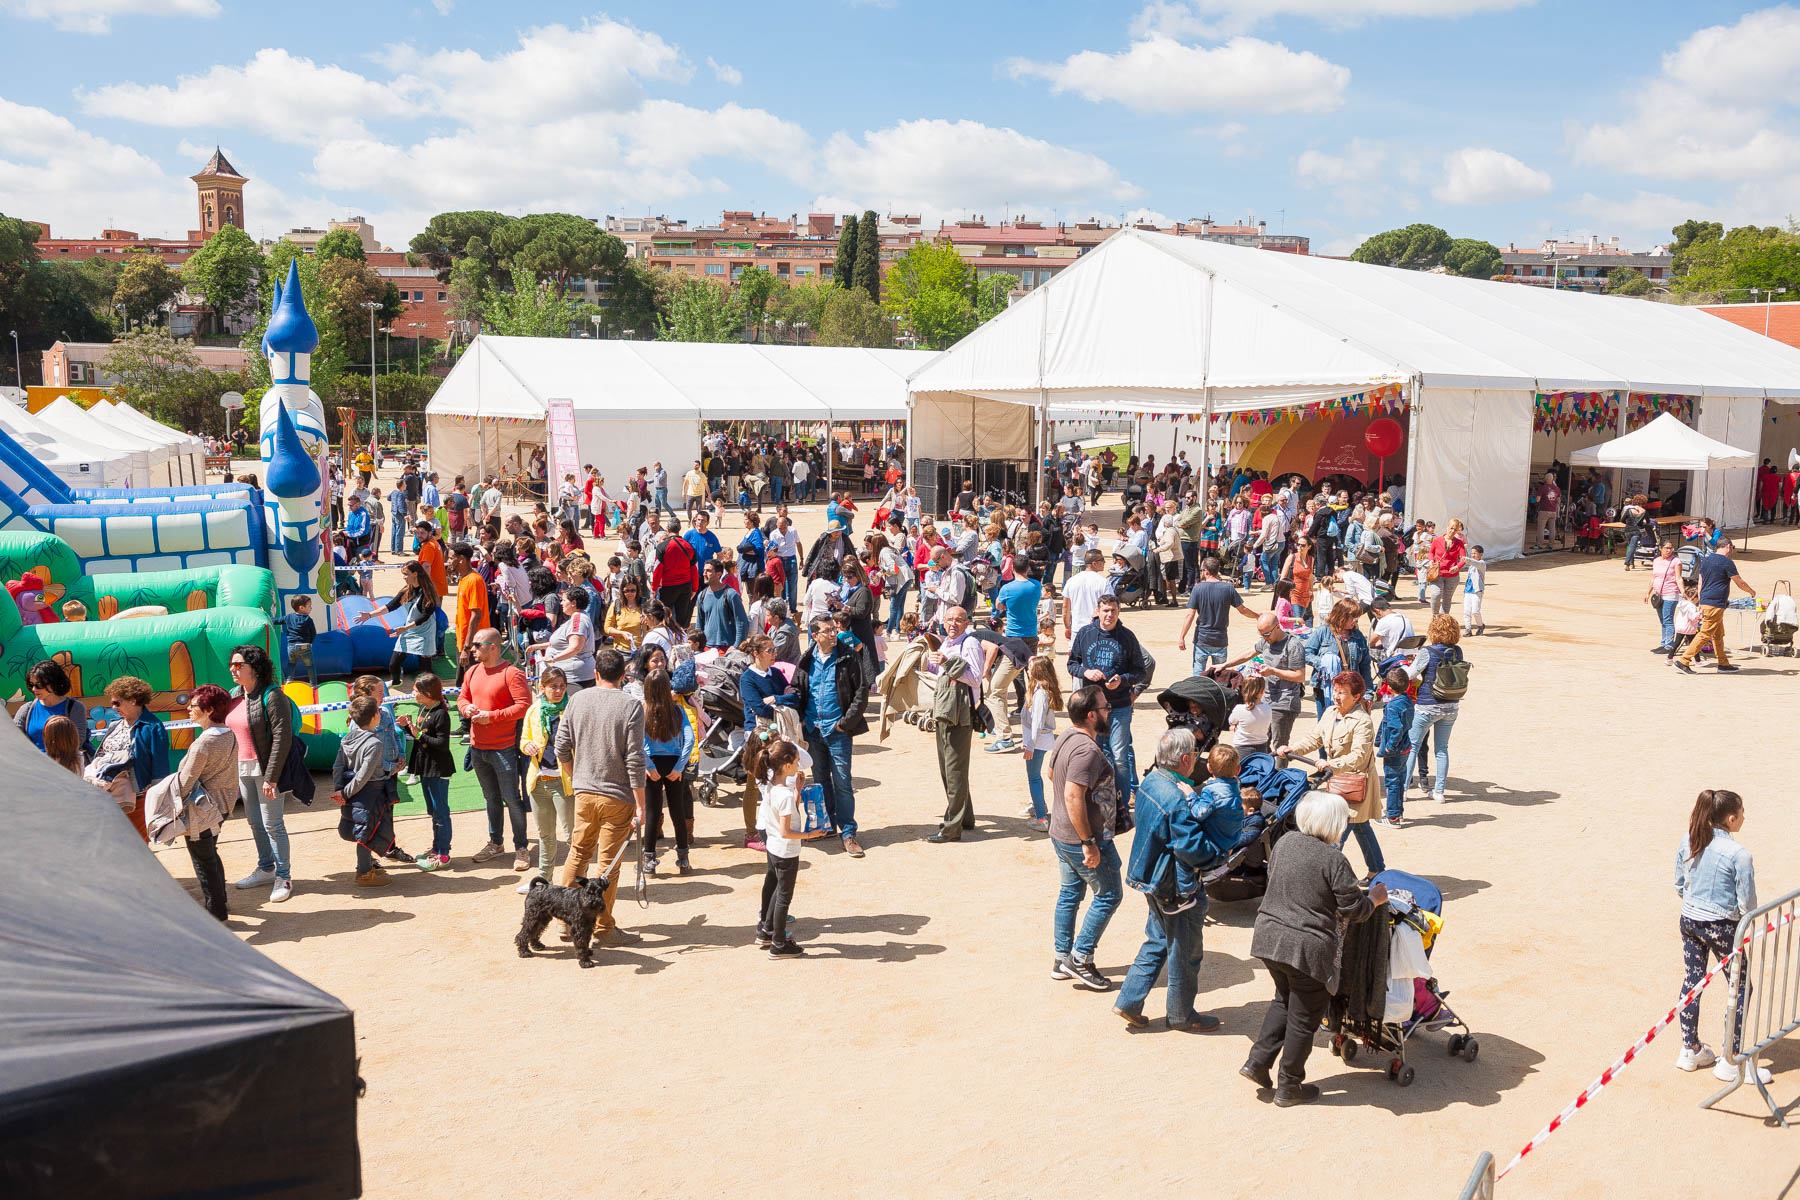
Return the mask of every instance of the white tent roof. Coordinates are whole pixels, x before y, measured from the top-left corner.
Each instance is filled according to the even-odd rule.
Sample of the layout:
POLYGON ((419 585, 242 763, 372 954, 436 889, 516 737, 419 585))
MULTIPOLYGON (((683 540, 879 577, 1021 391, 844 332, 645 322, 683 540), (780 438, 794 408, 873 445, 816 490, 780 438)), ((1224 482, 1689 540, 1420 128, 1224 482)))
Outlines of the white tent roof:
POLYGON ((1757 461, 1755 454, 1704 435, 1684 424, 1672 414, 1664 412, 1640 429, 1613 440, 1573 452, 1570 456, 1570 465, 1612 468, 1702 471, 1712 469, 1754 467, 1757 461))
POLYGON ((1299 404, 1418 377, 1426 388, 1629 391, 1675 394, 1800 398, 1800 352, 1696 309, 1263 251, 1126 229, 913 375, 910 392, 967 395, 1031 403, 1046 389, 1052 403, 1128 411, 1198 410, 1209 387, 1215 411, 1299 404))
POLYGON ((196 484, 204 481, 206 447, 202 439, 165 425, 122 402, 100 400, 90 407, 89 414, 100 419, 117 421, 122 428, 140 435, 151 442, 165 445, 184 465, 172 482, 183 484, 196 484))
POLYGON ((134 486, 129 452, 90 444, 73 435, 46 425, 24 409, 10 404, 0 404, 0 429, 31 453, 62 481, 72 486, 100 488, 134 486))
POLYGON ((906 416, 906 375, 934 357, 932 352, 779 346, 481 336, 472 344, 426 407, 429 415, 543 419, 549 398, 570 397, 578 416, 625 419, 898 420, 906 416))
POLYGON ((98 420, 65 396, 60 396, 35 414, 39 421, 53 430, 69 434, 82 441, 121 453, 131 465, 133 474, 132 487, 161 486, 166 480, 166 471, 161 470, 171 456, 168 447, 152 445, 127 431, 98 420))

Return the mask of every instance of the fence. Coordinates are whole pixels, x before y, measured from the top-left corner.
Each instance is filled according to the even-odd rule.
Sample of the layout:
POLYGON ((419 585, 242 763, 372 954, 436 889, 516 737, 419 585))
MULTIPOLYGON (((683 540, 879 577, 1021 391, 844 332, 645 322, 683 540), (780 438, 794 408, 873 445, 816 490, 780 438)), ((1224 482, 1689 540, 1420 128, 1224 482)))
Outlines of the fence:
POLYGON ((1743 948, 1732 983, 1719 1056, 1738 1067, 1738 1078, 1702 1103, 1701 1108, 1710 1108, 1747 1082, 1753 1083, 1770 1109, 1772 1119, 1783 1128, 1788 1127, 1780 1105, 1773 1099, 1756 1065, 1756 1059, 1777 1041, 1800 1028, 1800 934, 1795 927, 1800 915, 1800 891, 1794 891, 1745 915, 1736 926, 1736 944, 1743 948))
POLYGON ((1492 1153, 1483 1151, 1480 1155, 1467 1181, 1458 1196, 1458 1200, 1493 1200, 1495 1193, 1495 1163, 1492 1153))

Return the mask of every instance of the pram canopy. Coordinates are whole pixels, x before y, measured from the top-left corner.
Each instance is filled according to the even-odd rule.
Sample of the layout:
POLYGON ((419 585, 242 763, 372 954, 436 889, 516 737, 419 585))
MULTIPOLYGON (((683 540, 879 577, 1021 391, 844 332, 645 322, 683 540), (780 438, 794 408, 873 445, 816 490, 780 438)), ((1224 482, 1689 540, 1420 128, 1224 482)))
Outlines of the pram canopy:
POLYGON ((1416 906, 1441 917, 1443 899, 1441 890, 1428 879, 1399 870, 1389 869, 1377 874, 1371 882, 1383 884, 1391 891, 1407 891, 1412 895, 1416 906))
POLYGON ((1203 749, 1223 730, 1231 707, 1234 701, 1230 692, 1216 680, 1204 675, 1193 675, 1171 686, 1158 694, 1157 701, 1166 713, 1170 727, 1182 726, 1195 730, 1203 749))

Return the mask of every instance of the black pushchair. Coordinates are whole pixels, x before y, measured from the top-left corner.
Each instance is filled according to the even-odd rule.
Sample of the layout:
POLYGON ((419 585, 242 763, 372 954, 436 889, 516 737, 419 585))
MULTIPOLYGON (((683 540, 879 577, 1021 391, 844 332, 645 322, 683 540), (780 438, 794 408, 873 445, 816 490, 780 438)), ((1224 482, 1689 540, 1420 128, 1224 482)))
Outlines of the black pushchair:
POLYGON ((742 763, 745 744, 743 706, 738 682, 752 661, 743 651, 732 648, 709 667, 694 693, 694 703, 711 723, 699 746, 697 796, 706 806, 720 806, 718 795, 722 780, 741 784, 747 778, 742 763))

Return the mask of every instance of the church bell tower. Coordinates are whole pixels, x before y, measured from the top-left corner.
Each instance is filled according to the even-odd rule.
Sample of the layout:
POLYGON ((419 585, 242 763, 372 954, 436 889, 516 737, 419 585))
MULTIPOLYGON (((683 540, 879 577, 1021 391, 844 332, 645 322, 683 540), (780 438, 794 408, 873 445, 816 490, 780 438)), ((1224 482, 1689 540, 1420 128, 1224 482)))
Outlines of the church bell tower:
POLYGON ((198 190, 198 224, 196 228, 200 240, 208 239, 227 225, 245 228, 243 189, 248 180, 236 170, 216 147, 215 152, 197 175, 191 177, 198 190))

